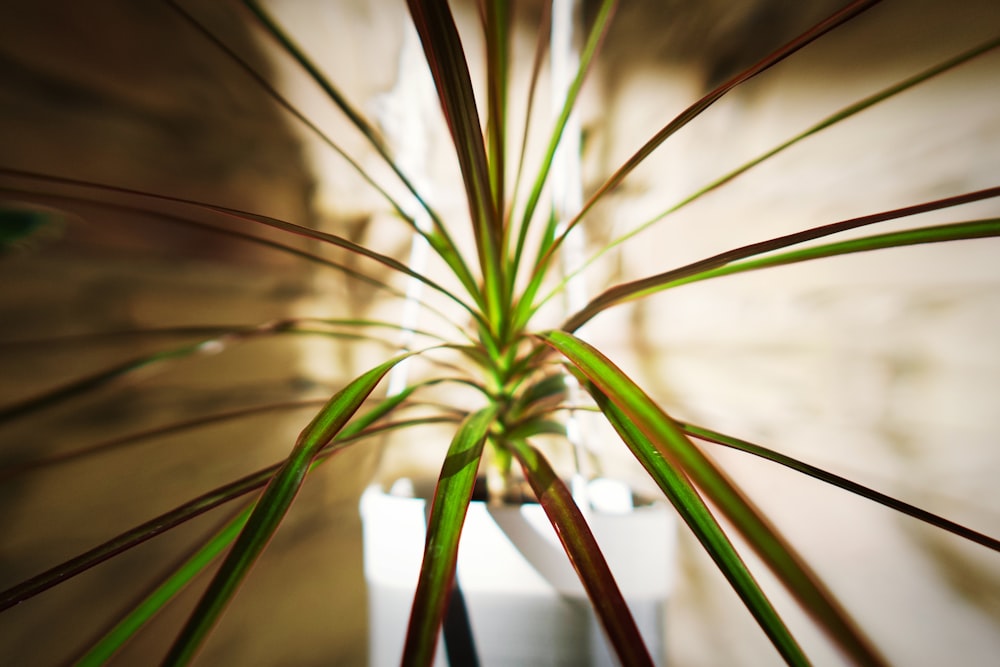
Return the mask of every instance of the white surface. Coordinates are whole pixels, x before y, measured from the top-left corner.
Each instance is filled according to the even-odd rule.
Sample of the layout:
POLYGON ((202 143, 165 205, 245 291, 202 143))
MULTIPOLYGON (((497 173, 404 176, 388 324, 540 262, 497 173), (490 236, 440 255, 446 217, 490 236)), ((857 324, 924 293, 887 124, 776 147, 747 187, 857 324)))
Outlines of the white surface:
MULTIPOLYGON (((473 502, 466 518, 459 555, 458 576, 469 610, 479 652, 485 664, 583 664, 606 664, 607 655, 581 586, 539 504, 515 508, 487 508, 485 503, 473 502), (597 657, 588 656, 595 638, 597 657)), ((424 500, 387 495, 374 485, 362 497, 361 510, 363 522, 366 578, 369 584, 370 658, 372 665, 394 664, 399 660, 411 603, 421 563, 425 534, 424 500)), ((631 514, 590 514, 587 518, 654 657, 662 653, 663 607, 674 581, 675 519, 668 505, 641 507, 631 514)))

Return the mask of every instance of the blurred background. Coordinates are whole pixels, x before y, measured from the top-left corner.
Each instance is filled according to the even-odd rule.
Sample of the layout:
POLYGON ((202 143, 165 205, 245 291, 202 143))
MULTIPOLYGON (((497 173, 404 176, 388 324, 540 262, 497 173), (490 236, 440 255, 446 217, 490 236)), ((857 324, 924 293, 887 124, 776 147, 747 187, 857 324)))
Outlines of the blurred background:
MULTIPOLYGON (((261 87, 166 3, 9 0, 0 12, 0 204, 10 211, 59 209, 30 228, 5 229, 0 268, 0 409, 147 354, 282 318, 385 315, 395 309, 331 272, 272 249, 176 220, 248 229, 197 206, 31 178, 20 170, 227 206, 328 230, 404 258, 410 238, 343 160, 277 106, 261 87)), ((1000 534, 996 397, 1000 388, 1000 242, 992 240, 917 247, 783 268, 687 286, 601 315, 584 332, 682 419, 755 441, 882 490, 994 536, 1000 534)), ((275 409, 26 472, 22 464, 203 416, 324 397, 370 362, 368 352, 321 337, 275 336, 229 341, 221 351, 161 364, 49 408, 0 411, 0 588, 6 588, 205 491, 281 459, 310 414, 309 407, 275 409)), ((743 244, 805 228, 991 186, 1000 170, 1000 54, 989 53, 801 144, 650 229, 587 273, 592 294, 613 281, 642 277, 743 244)), ((1000 565, 995 554, 789 471, 730 452, 711 450, 803 552, 895 665, 992 665, 1000 651, 1000 565)), ((866 95, 997 35, 1000 7, 991 0, 916 0, 882 5, 729 95, 650 158, 585 221, 591 248, 635 228, 718 176, 866 95)), ((357 497, 375 473, 375 455, 359 448, 339 455, 310 478, 283 527, 200 655, 203 665, 364 665, 367 640, 357 497)), ((650 136, 703 93, 833 10, 838 2, 633 0, 622 4, 583 99, 585 189, 595 187, 650 136)), ((227 508, 210 513, 0 615, 0 654, 9 665, 64 665, 229 515, 227 508)), ((408 108, 404 3, 387 0, 272 0, 267 4, 353 101, 385 129, 408 108)), ((711 563, 681 529, 682 563, 666 629, 672 665, 776 665, 778 657, 711 563)), ((237 3, 190 1, 181 4, 377 175, 377 160, 314 85, 261 33, 237 3)), ((201 579, 120 654, 115 664, 142 665, 159 659, 206 581, 201 579)), ((446 135, 438 123, 426 128, 427 177, 435 204, 448 215, 464 215, 446 135)), ((519 10, 513 90, 526 89, 541 6, 529 1, 519 10)), ((765 575, 760 576, 818 664, 839 664, 839 659, 765 575)), ((902 227, 995 216, 1000 205, 988 202, 904 222, 902 227)), ((454 6, 474 67, 482 60, 474 2, 454 6)), ((639 486, 648 483, 610 446, 606 466, 639 486)), ((543 100, 539 135, 549 127, 543 100)))

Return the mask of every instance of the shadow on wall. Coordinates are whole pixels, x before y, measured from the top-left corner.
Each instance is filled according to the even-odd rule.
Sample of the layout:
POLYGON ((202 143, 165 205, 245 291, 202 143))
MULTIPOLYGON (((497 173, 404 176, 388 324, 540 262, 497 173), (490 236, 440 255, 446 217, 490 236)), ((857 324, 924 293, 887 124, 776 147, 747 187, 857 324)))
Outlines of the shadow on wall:
MULTIPOLYGON (((311 225, 313 180, 286 115, 250 80, 164 3, 109 0, 93 3, 18 0, 4 3, 0 25, 0 165, 239 208, 311 225)), ((3 174, 3 206, 23 209, 31 201, 72 213, 0 257, 0 402, 3 406, 144 355, 204 341, 222 330, 296 316, 313 297, 313 276, 307 264, 261 246, 177 222, 175 215, 225 226, 225 221, 185 205, 153 202, 154 215, 133 210, 149 203, 139 198, 66 185, 58 197, 38 199, 33 180, 3 174), (146 335, 112 334, 147 329, 146 335), (96 195, 102 206, 83 201, 96 195)), ((328 397, 331 368, 319 377, 305 365, 302 338, 276 337, 233 344, 220 353, 169 364, 151 364, 142 374, 55 406, 0 422, 0 589, 12 585, 213 488, 281 459, 314 407, 268 411, 252 418, 142 440, 110 452, 11 477, 6 473, 19 462, 101 444, 170 424, 279 402, 328 397)), ((364 479, 344 472, 335 489, 320 475, 307 486, 288 526, 203 654, 209 664, 303 664, 338 654, 355 663, 363 660, 363 615, 354 611, 363 601, 355 503, 364 479), (286 568, 315 568, 316 576, 287 581, 286 568), (318 592, 331 587, 354 591, 341 600, 318 592), (254 632, 265 617, 273 633, 254 632), (346 577, 325 566, 342 562, 346 577), (327 618, 343 619, 331 632, 327 618)), ((0 654, 6 664, 62 665, 102 632, 232 510, 223 508, 161 537, 0 615, 0 654)), ((230 3, 186 3, 263 73, 271 69, 238 6, 230 3)), ((120 657, 117 664, 145 664, 165 650, 204 582, 199 582, 120 657)))

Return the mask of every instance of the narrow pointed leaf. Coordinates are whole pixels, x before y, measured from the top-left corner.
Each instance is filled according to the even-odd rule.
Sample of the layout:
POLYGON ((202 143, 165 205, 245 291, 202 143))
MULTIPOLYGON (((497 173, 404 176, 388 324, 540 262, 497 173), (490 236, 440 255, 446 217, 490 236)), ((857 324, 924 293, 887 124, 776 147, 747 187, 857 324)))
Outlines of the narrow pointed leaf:
MULTIPOLYGON (((736 179, 740 176, 808 138, 840 123, 845 120, 933 78, 957 67, 1000 46, 1000 36, 978 45, 940 63, 841 109, 735 169, 717 178, 664 211, 603 246, 565 281, 584 269, 606 253, 672 214, 736 179)), ((548 301, 554 294, 550 294, 543 301, 548 301)))
MULTIPOLYGON (((234 229, 217 226, 177 215, 124 204, 94 197, 58 195, 0 185, 0 191, 29 196, 55 202, 95 204, 106 210, 113 210, 155 218, 175 224, 202 230, 259 245, 338 271, 353 280, 365 283, 388 294, 404 297, 404 293, 392 286, 364 272, 337 261, 292 246, 234 229)), ((421 306, 438 315, 444 321, 448 320, 428 304, 421 306)))
POLYGON ((505 203, 507 140, 507 109, 510 60, 510 38, 511 10, 508 0, 488 0, 485 4, 484 26, 487 57, 487 73, 486 77, 488 104, 487 149, 491 191, 494 207, 498 215, 502 216, 505 210, 505 203))
MULTIPOLYGON (((370 174, 334 140, 291 102, 247 60, 231 48, 176 0, 164 0, 180 17, 222 51, 277 103, 291 114, 325 144, 333 150, 351 166, 353 170, 386 200, 393 208, 402 214, 402 208, 384 188, 371 178, 370 174)), ((348 112, 344 112, 353 122, 356 118, 348 112)))
MULTIPOLYGON (((113 557, 214 508, 264 486, 282 466, 278 463, 261 469, 232 482, 216 488, 146 522, 130 529, 101 544, 17 585, 0 593, 0 612, 71 578, 113 557)), ((370 422, 383 415, 373 414, 359 417, 341 431, 336 439, 322 448, 312 464, 317 465, 344 447, 375 434, 408 427, 455 422, 455 417, 438 416, 384 423, 371 427, 370 422)))
MULTIPOLYGON (((550 135, 548 144, 523 212, 520 230, 522 237, 517 244, 520 249, 523 245, 525 235, 547 182, 550 171, 562 136, 577 102, 580 92, 588 74, 592 63, 598 53, 605 38, 618 5, 618 0, 603 0, 596 13, 585 43, 581 51, 577 72, 567 91, 553 129, 550 135)), ((543 244, 543 251, 547 249, 543 244)))
MULTIPOLYGON (((179 525, 213 508, 264 486, 281 466, 275 464, 211 491, 147 522, 127 531, 104 543, 16 586, 0 593, 0 610, 13 606, 71 578, 126 550, 130 549, 179 525)), ((211 560, 198 560, 199 566, 190 563, 171 575, 171 594, 160 593, 148 598, 130 612, 120 625, 129 627, 127 635, 117 634, 119 638, 131 636, 161 607, 166 604, 182 585, 175 582, 187 582, 209 564, 211 560)), ((354 429, 352 435, 347 432, 360 421, 372 421, 362 416, 343 429, 335 441, 325 446, 314 460, 312 466, 318 465, 345 446, 365 436, 398 428, 423 424, 453 423, 454 419, 430 417, 386 424, 380 427, 361 430, 354 429)), ((215 536, 204 548, 216 553, 227 546, 237 537, 237 533, 229 533, 227 528, 222 531, 230 537, 215 536)), ((108 636, 101 641, 112 641, 108 636)))
MULTIPOLYGON (((384 142, 378 131, 348 100, 341 92, 322 72, 313 61, 260 3, 255 0, 243 0, 243 4, 249 9, 267 31, 313 80, 367 140, 392 167, 393 165, 384 142)), ((174 0, 168 0, 172 6, 177 4, 174 0)))
POLYGON ((560 421, 548 419, 531 418, 527 420, 514 423, 507 427, 506 436, 512 439, 525 439, 544 434, 565 437, 566 433, 566 428, 564 423, 560 421))
MULTIPOLYGON (((514 179, 514 183, 509 201, 513 204, 517 202, 524 169, 530 131, 533 124, 532 119, 534 108, 535 99, 541 74, 542 64, 549 42, 548 36, 551 26, 551 3, 543 3, 541 10, 542 14, 537 27, 537 40, 524 109, 524 127, 521 137, 519 149, 517 153, 518 161, 514 179)), ((512 232, 511 223, 514 212, 512 206, 505 214, 505 238, 504 247, 509 247, 509 236, 512 232)), ((517 261, 518 254, 515 252, 509 260, 512 264, 517 261)), ((509 269, 508 273, 514 273, 513 269, 509 269)))
MULTIPOLYGON (((581 52, 578 71, 568 90, 544 155, 542 163, 536 176, 522 215, 516 250, 513 257, 518 258, 522 256, 529 228, 544 189, 549 179, 549 174, 564 131, 575 106, 580 92, 594 58, 597 54, 611 24, 619 0, 603 0, 599 8, 585 44, 581 52)), ((546 231, 538 251, 538 257, 533 267, 529 286, 522 301, 530 304, 546 271, 551 255, 551 250, 554 240, 556 220, 550 216, 546 231)), ((518 267, 515 263, 512 273, 516 274, 518 267)))
POLYGON ((304 400, 262 405, 210 415, 130 434, 76 449, 6 466, 0 467, 0 481, 38 469, 66 463, 79 459, 139 444, 169 435, 197 429, 204 426, 252 417, 275 411, 291 411, 318 407, 325 404, 326 399, 308 399, 304 400))
POLYGON ((166 513, 160 515, 58 565, 0 593, 0 612, 14 606, 70 579, 111 558, 227 502, 261 487, 271 478, 278 466, 272 466, 208 492, 166 513))
POLYGON ((625 443, 657 484, 727 579, 788 664, 809 664, 805 656, 723 530, 687 476, 664 458, 650 441, 607 396, 589 382, 588 390, 594 397, 602 411, 625 443))
POLYGON ((839 110, 734 170, 718 178, 622 238, 615 240, 611 245, 616 245, 657 221, 730 182, 750 170, 809 137, 814 135, 895 96, 992 50, 1000 47, 1000 37, 996 37, 963 52, 936 65, 839 110))
POLYGON ((411 16, 420 37, 456 151, 465 187, 483 277, 488 321, 496 325, 503 319, 501 313, 505 310, 501 275, 503 234, 500 214, 492 197, 488 160, 471 79, 459 34, 447 2, 443 0, 408 0, 411 16))
POLYGON ((240 584, 282 521, 304 480, 309 466, 320 450, 338 434, 387 372, 408 354, 379 365, 356 379, 335 395, 302 432, 290 456, 276 473, 262 494, 244 529, 205 592, 165 659, 164 665, 185 665, 191 660, 240 584))
POLYGON ((807 248, 728 265, 661 282, 656 280, 652 287, 636 291, 629 298, 636 298, 671 288, 700 281, 749 271, 781 266, 835 256, 914 245, 1000 236, 1000 218, 995 218, 929 227, 871 236, 807 248))
POLYGON ((633 155, 603 184, 593 194, 576 217, 568 226, 563 238, 604 195, 616 187, 655 150, 669 138, 733 89, 774 66, 829 32, 879 3, 882 0, 855 0, 792 40, 768 54, 760 60, 705 95, 672 120, 651 138, 633 155))
POLYGON ((601 551, 582 513, 575 503, 569 490, 538 450, 522 441, 513 440, 510 447, 523 469, 526 478, 554 528, 589 597, 599 619, 622 664, 627 666, 654 665, 632 616, 601 551))
POLYGON ((375 130, 348 102, 258 4, 254 2, 245 2, 261 23, 321 87, 369 142, 384 161, 396 174, 435 223, 437 233, 431 234, 424 233, 406 213, 402 206, 384 187, 374 180, 366 169, 323 130, 291 102, 249 62, 230 47, 175 0, 166 0, 169 5, 186 21, 221 50, 249 76, 273 99, 348 163, 355 172, 388 202, 397 213, 410 224, 414 231, 423 235, 438 253, 455 271, 465 286, 474 292, 475 283, 436 213, 428 206, 409 180, 399 169, 397 164, 391 159, 383 142, 375 130))
POLYGON ((435 251, 448 265, 473 297, 477 294, 475 282, 458 249, 436 211, 431 208, 399 165, 392 157, 387 146, 375 128, 349 101, 270 14, 255 0, 243 1, 265 29, 316 83, 366 139, 427 214, 434 226, 433 232, 426 232, 419 227, 404 210, 354 159, 347 155, 317 126, 289 102, 247 62, 236 54, 171 0, 176 10, 184 15, 250 73, 267 92, 349 162, 355 170, 387 199, 401 217, 407 220, 414 231, 424 237, 435 251))
MULTIPOLYGON (((211 338, 189 344, 182 345, 128 360, 66 383, 20 402, 0 407, 0 424, 21 418, 91 392, 111 385, 115 382, 162 365, 202 354, 217 354, 226 348, 255 338, 293 332, 297 323, 307 321, 291 319, 264 323, 260 325, 225 331, 211 338)), ((333 336, 343 335, 334 332, 302 331, 302 333, 314 333, 333 336)), ((7 471, 0 470, 0 477, 7 471)))
POLYGON ((0 341, 0 348, 19 346, 47 348, 54 345, 77 345, 95 342, 112 342, 118 340, 149 339, 167 338, 165 339, 217 337, 233 330, 249 328, 253 325, 240 326, 203 324, 205 325, 191 325, 113 329, 88 332, 33 336, 29 338, 7 339, 0 341))
POLYGON ((743 535, 768 566, 835 642, 860 665, 882 665, 884 661, 864 635, 805 561, 726 475, 694 445, 667 414, 616 366, 594 348, 566 332, 554 331, 543 335, 542 339, 565 357, 614 403, 674 467, 684 472, 725 515, 743 535))
MULTIPOLYGON (((228 218, 268 227, 323 243, 327 243, 373 261, 404 275, 417 280, 450 299, 461 307, 475 319, 481 319, 479 313, 448 289, 409 268, 406 264, 392 257, 375 251, 364 245, 356 243, 344 237, 268 216, 200 201, 106 184, 92 181, 44 174, 25 170, 0 167, 0 174, 58 185, 78 186, 99 191, 138 197, 148 200, 180 204, 221 215, 228 218)), ((149 210, 150 214, 170 217, 153 210, 149 210)), ((0 184, 0 190, 8 190, 0 184)), ((144 212, 148 209, 136 209, 144 212)), ((98 200, 94 203, 104 204, 98 200)))
POLYGON ((473 414, 464 421, 453 439, 442 468, 431 506, 425 549, 405 642, 402 664, 408 666, 424 666, 432 663, 436 649, 437 639, 448 601, 457 562, 460 534, 471 496, 486 438, 495 417, 496 408, 491 406, 473 414))
POLYGON ((203 353, 220 339, 217 338, 177 347, 131 359, 69 382, 30 398, 0 408, 0 424, 24 417, 101 388, 141 370, 150 368, 157 365, 203 353))
POLYGON ((82 656, 74 663, 74 667, 97 667, 103 665, 157 613, 194 579, 206 569, 236 538, 244 526, 253 509, 252 505, 243 510, 190 556, 180 567, 175 570, 134 608, 104 635, 82 656))
POLYGON ((614 286, 604 291, 564 324, 564 330, 574 331, 602 311, 622 302, 688 283, 744 271, 805 261, 843 254, 909 245, 996 236, 996 220, 984 220, 947 225, 874 236, 795 251, 737 264, 738 260, 754 257, 809 241, 866 226, 983 200, 1000 197, 1000 187, 993 187, 963 194, 821 226, 733 249, 690 264, 649 277, 614 286))
MULTIPOLYGON (((759 61, 708 93, 672 120, 650 139, 594 192, 574 218, 568 222, 562 233, 549 244, 544 255, 537 260, 536 266, 546 268, 566 237, 602 197, 620 185, 629 174, 668 139, 733 89, 767 70, 837 27, 849 21, 880 2, 882 0, 855 0, 846 6, 789 42, 768 54, 759 61)), ((533 302, 541 281, 536 271, 527 297, 533 302)))
POLYGON ((933 513, 840 476, 757 444, 694 425, 682 423, 677 424, 687 434, 706 441, 722 445, 766 459, 888 507, 914 518, 996 551, 1000 551, 1000 540, 974 530, 933 513))

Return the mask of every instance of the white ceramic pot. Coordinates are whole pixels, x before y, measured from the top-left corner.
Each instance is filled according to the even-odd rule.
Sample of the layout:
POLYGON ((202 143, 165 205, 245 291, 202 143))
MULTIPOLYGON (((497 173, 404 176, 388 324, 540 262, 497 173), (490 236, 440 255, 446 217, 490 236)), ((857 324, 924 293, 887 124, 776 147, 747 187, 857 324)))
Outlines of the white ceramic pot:
MULTIPOLYGON (((534 504, 496 507, 473 501, 465 520, 456 574, 467 606, 478 657, 482 665, 573 665, 616 665, 581 585, 540 505, 534 504)), ((379 485, 365 491, 361 501, 369 608, 369 662, 376 667, 399 664, 425 540, 425 499, 387 494, 379 485)), ((665 604, 673 583, 675 548, 675 515, 668 504, 657 503, 614 512, 590 510, 587 518, 650 651, 659 665, 664 663, 665 604)), ((435 665, 447 665, 443 643, 439 645, 435 665)))

